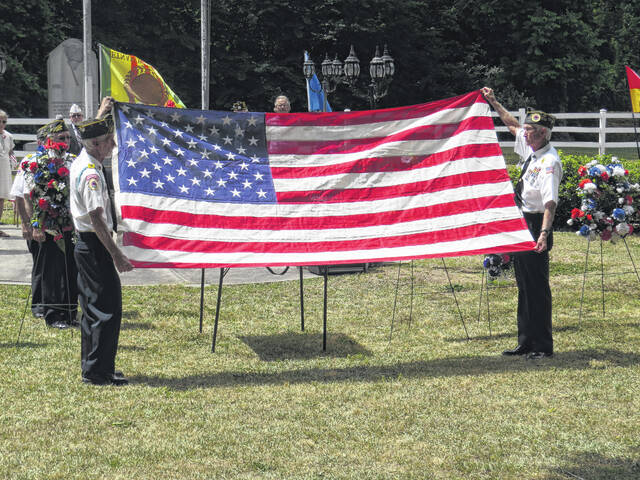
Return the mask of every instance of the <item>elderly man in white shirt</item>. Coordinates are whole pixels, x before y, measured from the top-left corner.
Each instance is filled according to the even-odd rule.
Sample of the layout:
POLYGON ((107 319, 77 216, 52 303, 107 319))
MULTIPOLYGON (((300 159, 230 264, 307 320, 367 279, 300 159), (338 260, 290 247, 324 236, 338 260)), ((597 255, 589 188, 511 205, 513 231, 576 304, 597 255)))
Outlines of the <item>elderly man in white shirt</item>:
POLYGON ((535 251, 519 253, 514 255, 515 274, 518 287, 518 344, 516 348, 504 351, 503 355, 511 356, 524 355, 533 360, 553 356, 552 319, 552 299, 549 281, 549 252, 553 244, 552 226, 558 201, 559 184, 562 178, 562 165, 556 150, 549 142, 555 118, 542 111, 528 111, 523 127, 497 100, 492 89, 484 86, 482 92, 487 101, 492 105, 512 134, 516 137, 515 152, 522 158, 522 172, 515 189, 515 199, 522 212, 529 229, 536 243, 535 251))

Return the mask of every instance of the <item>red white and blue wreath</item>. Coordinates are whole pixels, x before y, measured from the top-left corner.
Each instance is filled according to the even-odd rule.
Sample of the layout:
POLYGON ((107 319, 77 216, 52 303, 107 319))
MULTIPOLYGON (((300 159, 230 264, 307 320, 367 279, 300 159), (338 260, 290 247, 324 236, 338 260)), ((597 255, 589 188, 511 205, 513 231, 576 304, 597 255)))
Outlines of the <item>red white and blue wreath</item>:
POLYGON ((616 157, 612 157, 610 163, 606 165, 594 160, 578 168, 578 174, 581 179, 578 186, 578 194, 581 199, 580 208, 573 208, 570 219, 566 223, 577 229, 577 234, 590 240, 600 239, 614 242, 631 234, 638 225, 640 218, 638 212, 638 198, 640 194, 640 185, 629 183, 629 173, 616 157))

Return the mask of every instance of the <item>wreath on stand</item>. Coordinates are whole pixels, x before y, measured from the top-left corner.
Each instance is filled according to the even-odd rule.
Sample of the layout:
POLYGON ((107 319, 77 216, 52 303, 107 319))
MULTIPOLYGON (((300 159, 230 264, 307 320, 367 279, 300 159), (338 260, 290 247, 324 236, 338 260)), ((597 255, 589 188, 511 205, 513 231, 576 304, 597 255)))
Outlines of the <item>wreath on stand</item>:
POLYGON ((512 268, 513 263, 512 258, 509 254, 489 254, 484 257, 483 264, 487 274, 488 281, 492 282, 497 280, 501 277, 507 277, 512 268))
POLYGON ((640 193, 640 185, 629 183, 629 172, 616 157, 612 157, 611 162, 605 165, 598 160, 594 160, 578 168, 578 174, 581 179, 578 185, 578 195, 581 199, 581 204, 579 208, 573 208, 571 212, 571 218, 567 220, 567 224, 577 229, 576 233, 590 241, 599 238, 603 241, 610 241, 614 243, 630 234, 639 227, 640 219, 637 206, 640 193))
POLYGON ((54 236, 54 240, 64 250, 62 239, 64 232, 73 230, 72 218, 69 206, 69 166, 74 157, 66 152, 66 144, 54 142, 49 138, 44 146, 39 147, 35 155, 23 161, 21 167, 25 173, 27 184, 30 188, 29 196, 33 205, 33 214, 31 220, 31 224, 34 229, 40 229, 49 233, 54 236))

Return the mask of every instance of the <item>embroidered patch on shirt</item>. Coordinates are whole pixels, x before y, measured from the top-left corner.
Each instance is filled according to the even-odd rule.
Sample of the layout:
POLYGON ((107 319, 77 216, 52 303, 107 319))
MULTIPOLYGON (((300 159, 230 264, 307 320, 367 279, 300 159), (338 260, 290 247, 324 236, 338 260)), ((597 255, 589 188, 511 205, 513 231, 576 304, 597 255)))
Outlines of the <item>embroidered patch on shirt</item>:
POLYGON ((98 177, 96 176, 92 176, 87 178, 87 185, 90 190, 97 190, 99 186, 98 179, 98 177))
POLYGON ((554 172, 554 167, 552 166, 548 167, 547 167, 545 171, 547 175, 548 174, 553 174, 554 172))

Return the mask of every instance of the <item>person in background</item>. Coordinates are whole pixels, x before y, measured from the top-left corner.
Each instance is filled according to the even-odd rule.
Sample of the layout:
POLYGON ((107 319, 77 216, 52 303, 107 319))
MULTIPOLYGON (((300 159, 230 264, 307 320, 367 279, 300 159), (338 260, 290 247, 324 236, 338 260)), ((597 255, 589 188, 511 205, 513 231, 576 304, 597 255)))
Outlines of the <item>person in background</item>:
MULTIPOLYGON (((31 284, 31 308, 33 316, 37 318, 44 318, 44 309, 42 305, 42 272, 38 269, 43 266, 39 259, 40 244, 33 239, 33 229, 30 216, 27 210, 26 203, 24 195, 30 193, 26 188, 24 177, 24 169, 18 168, 11 190, 11 196, 14 197, 15 207, 21 224, 22 236, 26 241, 28 249, 32 257, 31 284)), ((47 135, 47 125, 39 129, 36 135, 39 151, 43 150, 43 145, 47 135)), ((26 156, 23 160, 29 162, 35 157, 36 153, 33 153, 26 156)))
POLYGON ((289 99, 285 95, 281 95, 275 98, 273 111, 277 113, 288 113, 291 111, 291 107, 289 99))
POLYGON ((559 197, 559 185, 562 178, 562 165, 556 150, 550 143, 551 133, 555 120, 553 116, 541 111, 528 111, 523 125, 498 102, 491 87, 484 87, 481 92, 499 115, 502 121, 516 138, 514 150, 520 156, 523 163, 520 178, 515 188, 515 201, 522 212, 530 232, 536 244, 535 250, 514 254, 514 264, 518 293, 517 323, 518 327, 518 344, 516 348, 504 351, 503 355, 511 356, 526 355, 530 360, 553 356, 552 317, 552 298, 549 281, 549 253, 553 244, 552 226, 559 197))
POLYGON ((243 101, 236 101, 232 106, 231 110, 234 112, 247 112, 249 111, 247 106, 245 102, 243 101))
POLYGON ((74 259, 73 226, 69 208, 68 173, 75 156, 67 152, 70 136, 63 118, 59 118, 48 124, 38 134, 47 134, 43 148, 39 148, 37 153, 20 164, 24 174, 24 192, 25 206, 32 228, 32 239, 39 243, 33 271, 40 278, 41 306, 46 325, 53 328, 64 329, 77 326, 77 272, 74 259))
POLYGON ((84 116, 81 109, 77 104, 73 104, 70 108, 69 115, 69 119, 68 128, 70 135, 70 142, 68 152, 78 156, 82 148, 81 139, 78 131, 76 125, 84 120, 84 116))
MULTIPOLYGON (((12 134, 5 130, 8 120, 8 115, 4 110, 0 110, 0 219, 4 211, 4 202, 11 199, 12 176, 11 172, 16 162, 14 152, 15 147, 12 134)), ((0 237, 8 237, 9 235, 0 229, 0 237)))
POLYGON ((113 236, 110 199, 102 164, 112 153, 114 146, 113 120, 110 114, 102 118, 89 120, 78 125, 84 147, 80 155, 72 165, 70 177, 71 195, 70 205, 78 238, 75 250, 75 257, 78 269, 79 302, 82 308, 81 329, 81 365, 83 382, 96 385, 126 385, 128 381, 121 372, 114 370, 122 316, 122 299, 121 284, 118 272, 132 271, 133 266, 115 243, 113 236))

